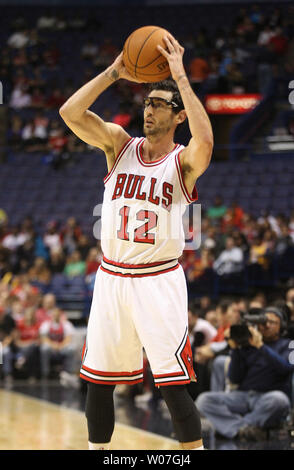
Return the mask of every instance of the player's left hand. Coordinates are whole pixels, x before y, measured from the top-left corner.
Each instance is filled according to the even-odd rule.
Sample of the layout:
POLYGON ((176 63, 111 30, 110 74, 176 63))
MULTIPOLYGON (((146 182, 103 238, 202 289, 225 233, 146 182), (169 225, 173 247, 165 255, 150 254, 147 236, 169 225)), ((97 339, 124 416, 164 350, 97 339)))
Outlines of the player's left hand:
POLYGON ((172 77, 176 82, 179 78, 186 74, 183 63, 183 59, 184 49, 172 35, 169 33, 163 38, 167 46, 167 50, 162 47, 158 44, 157 48, 163 56, 167 59, 171 73, 172 77))

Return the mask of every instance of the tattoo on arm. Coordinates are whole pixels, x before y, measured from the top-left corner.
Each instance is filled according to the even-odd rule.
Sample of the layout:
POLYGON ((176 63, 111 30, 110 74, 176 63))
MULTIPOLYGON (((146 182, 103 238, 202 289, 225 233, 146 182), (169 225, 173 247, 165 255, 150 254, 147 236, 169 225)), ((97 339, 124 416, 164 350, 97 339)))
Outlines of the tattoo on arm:
POLYGON ((109 79, 114 82, 115 81, 119 78, 119 74, 118 74, 117 70, 114 69, 109 72, 107 70, 106 74, 109 79))

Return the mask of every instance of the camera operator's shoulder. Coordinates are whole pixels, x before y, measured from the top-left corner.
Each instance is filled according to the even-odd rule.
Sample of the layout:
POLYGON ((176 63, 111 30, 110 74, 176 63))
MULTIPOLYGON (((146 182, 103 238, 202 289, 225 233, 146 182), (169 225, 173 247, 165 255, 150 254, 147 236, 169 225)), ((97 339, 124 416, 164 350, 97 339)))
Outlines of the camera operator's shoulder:
POLYGON ((289 347, 291 347, 290 344, 292 340, 290 338, 286 337, 282 337, 277 341, 278 345, 277 343, 278 348, 277 349, 281 352, 288 351, 289 353, 289 347))

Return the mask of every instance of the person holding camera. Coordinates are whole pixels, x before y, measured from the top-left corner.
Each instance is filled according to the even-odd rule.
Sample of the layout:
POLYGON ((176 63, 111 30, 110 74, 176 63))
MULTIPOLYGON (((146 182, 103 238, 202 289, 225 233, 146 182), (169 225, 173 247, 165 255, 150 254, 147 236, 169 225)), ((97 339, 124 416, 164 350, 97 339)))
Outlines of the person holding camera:
POLYGON ((227 341, 231 349, 230 354, 231 358, 228 371, 229 382, 235 386, 230 390, 223 392, 203 392, 197 399, 196 404, 201 414, 210 421, 217 433, 229 439, 238 438, 255 441, 264 439, 266 435, 266 429, 277 426, 286 419, 291 407, 291 381, 294 370, 294 365, 289 363, 289 357, 290 351, 289 346, 290 340, 282 336, 283 330, 286 330, 286 324, 282 312, 275 307, 267 307, 259 320, 254 320, 258 327, 249 324, 245 325, 237 325, 248 331, 247 341, 245 335, 240 336, 240 342, 236 334, 232 335, 235 326, 230 328, 230 336, 227 341))

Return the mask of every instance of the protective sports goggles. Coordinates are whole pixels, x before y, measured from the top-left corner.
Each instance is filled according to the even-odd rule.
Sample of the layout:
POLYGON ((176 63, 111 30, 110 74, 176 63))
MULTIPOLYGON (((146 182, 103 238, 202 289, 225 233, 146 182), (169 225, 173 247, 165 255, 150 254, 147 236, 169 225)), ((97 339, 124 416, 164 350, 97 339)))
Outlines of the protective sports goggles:
POLYGON ((179 106, 175 102, 167 100, 163 98, 155 97, 146 97, 148 98, 144 98, 143 102, 144 104, 144 108, 147 108, 150 104, 154 109, 161 108, 169 107, 174 108, 178 108, 179 106))

